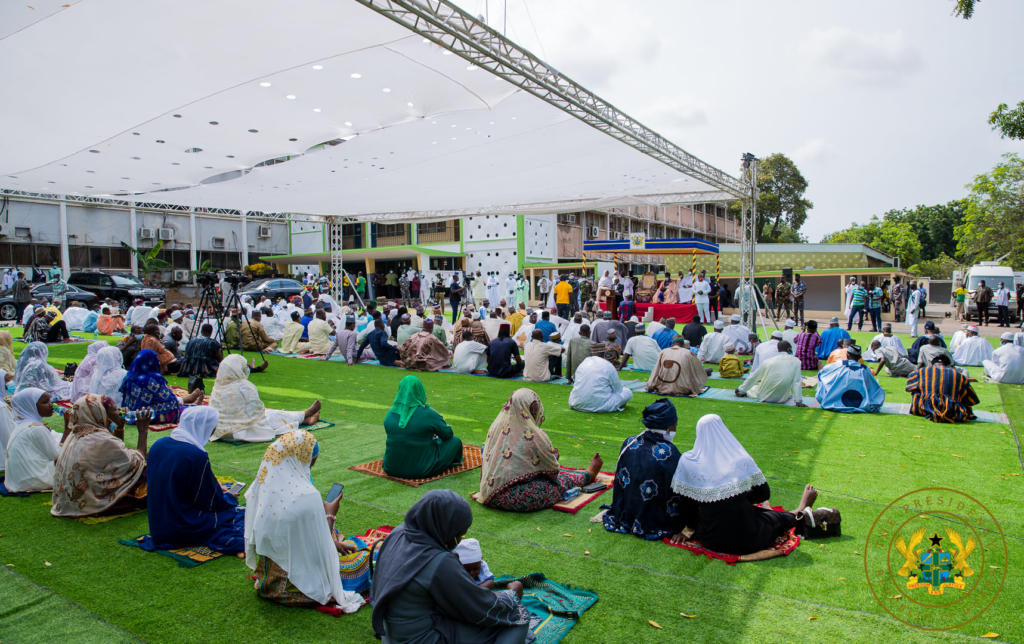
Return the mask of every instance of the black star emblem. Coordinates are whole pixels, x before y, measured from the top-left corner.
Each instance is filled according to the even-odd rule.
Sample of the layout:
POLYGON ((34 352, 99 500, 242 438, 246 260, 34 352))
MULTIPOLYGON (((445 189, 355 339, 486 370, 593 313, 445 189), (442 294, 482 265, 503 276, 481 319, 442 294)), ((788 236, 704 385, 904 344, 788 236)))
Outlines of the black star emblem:
POLYGON ((933 547, 939 547, 940 543, 943 539, 944 538, 938 536, 935 532, 933 537, 929 538, 933 547))

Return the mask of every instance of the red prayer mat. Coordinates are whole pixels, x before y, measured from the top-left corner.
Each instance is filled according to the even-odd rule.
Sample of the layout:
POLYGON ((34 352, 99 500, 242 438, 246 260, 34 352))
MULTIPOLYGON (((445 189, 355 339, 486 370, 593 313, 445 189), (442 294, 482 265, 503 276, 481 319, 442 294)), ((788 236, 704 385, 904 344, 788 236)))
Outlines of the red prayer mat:
POLYGON ((362 473, 394 481, 412 487, 418 487, 423 484, 481 467, 481 447, 463 444, 463 460, 460 464, 450 467, 437 476, 418 479, 404 479, 387 475, 383 470, 383 459, 364 464, 352 466, 348 468, 362 473))
MULTIPOLYGON (((669 537, 662 540, 670 546, 686 549, 696 555, 702 554, 711 559, 721 560, 732 566, 739 562, 750 562, 761 561, 787 555, 797 548, 801 541, 800 537, 795 535, 795 527, 776 539, 775 543, 769 548, 753 553, 740 556, 712 551, 703 547, 699 539, 693 538, 679 544, 672 543, 669 537)), ((773 510, 784 512, 785 510, 780 506, 773 506, 773 510)))

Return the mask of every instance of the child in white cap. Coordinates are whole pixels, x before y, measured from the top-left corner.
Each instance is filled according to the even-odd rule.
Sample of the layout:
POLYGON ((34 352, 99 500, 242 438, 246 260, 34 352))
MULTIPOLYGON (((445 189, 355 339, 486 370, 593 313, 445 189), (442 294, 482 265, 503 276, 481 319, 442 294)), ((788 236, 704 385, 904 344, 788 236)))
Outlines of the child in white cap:
POLYGON ((454 551, 465 569, 477 585, 492 590, 494 586, 494 576, 490 571, 485 561, 482 560, 482 550, 478 540, 473 538, 462 539, 454 551))

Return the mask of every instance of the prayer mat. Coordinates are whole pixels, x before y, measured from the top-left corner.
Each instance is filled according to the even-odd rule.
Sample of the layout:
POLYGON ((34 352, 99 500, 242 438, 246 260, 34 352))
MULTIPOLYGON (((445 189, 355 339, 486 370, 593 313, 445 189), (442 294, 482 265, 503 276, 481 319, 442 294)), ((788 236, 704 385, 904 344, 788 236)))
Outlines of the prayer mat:
POLYGON ((386 538, 393 531, 393 526, 380 526, 380 527, 368 530, 364 535, 349 537, 342 542, 359 548, 357 552, 349 554, 339 554, 339 567, 343 588, 347 591, 362 593, 369 590, 370 584, 371 561, 370 554, 373 550, 373 559, 375 563, 378 550, 373 546, 386 538))
POLYGON ((7 489, 4 483, 5 479, 5 476, 0 476, 0 496, 7 497, 27 497, 33 494, 44 493, 52 493, 52 490, 44 490, 28 492, 12 492, 7 489))
MULTIPOLYGON (((171 550, 157 550, 151 551, 169 557, 177 561, 179 567, 192 568, 224 556, 224 553, 214 551, 204 546, 177 549, 171 550)), ((140 547, 143 541, 152 538, 147 533, 133 539, 118 539, 118 543, 127 546, 137 547, 146 552, 151 552, 140 547)))
MULTIPOLYGON (((299 429, 311 432, 327 428, 332 427, 336 424, 326 421, 319 421, 312 425, 300 425, 299 429)), ((237 446, 256 443, 252 443, 243 441, 239 441, 217 440, 218 443, 237 446)))
POLYGON ((582 613, 595 604, 599 596, 594 592, 561 585, 545 578, 542 573, 532 573, 518 578, 504 575, 495 579, 495 590, 504 590, 512 580, 521 582, 524 587, 522 603, 531 615, 530 629, 536 637, 533 644, 556 644, 562 640, 579 620, 582 613))
MULTIPOLYGON (((623 381, 622 384, 625 387, 630 389, 635 392, 646 393, 652 393, 652 395, 662 396, 696 398, 702 397, 711 389, 708 385, 704 387, 700 394, 690 394, 686 395, 678 394, 670 394, 655 392, 647 392, 647 381, 623 381)), ((724 391, 733 392, 729 389, 725 389, 724 391)))
MULTIPOLYGON (((778 537, 774 543, 769 548, 753 553, 740 556, 712 551, 703 547, 699 539, 693 537, 679 544, 672 543, 671 539, 667 537, 662 540, 667 544, 676 547, 685 549, 696 555, 703 554, 709 558, 721 560, 732 566, 739 562, 750 562, 761 561, 787 555, 797 548, 801 541, 800 537, 795 535, 795 527, 778 537)), ((773 510, 781 512, 786 511, 780 506, 772 506, 773 510)))
POLYGON ((348 469, 357 471, 366 474, 394 481, 412 487, 418 487, 423 484, 472 470, 481 467, 481 447, 463 444, 463 461, 459 464, 450 467, 435 477, 416 479, 405 479, 389 476, 382 469, 382 459, 360 465, 350 466, 348 469))
POLYGON ((75 519, 79 522, 88 525, 95 525, 107 522, 124 517, 144 512, 146 511, 145 509, 135 508, 119 514, 83 517, 75 519))
MULTIPOLYGON (((581 492, 577 497, 568 501, 560 501, 551 508, 557 511, 575 514, 581 509, 607 491, 611 489, 614 481, 614 473, 600 472, 595 482, 605 484, 609 486, 603 490, 587 494, 581 492)), ((578 471, 586 471, 582 469, 566 468, 562 468, 563 470, 578 471)))

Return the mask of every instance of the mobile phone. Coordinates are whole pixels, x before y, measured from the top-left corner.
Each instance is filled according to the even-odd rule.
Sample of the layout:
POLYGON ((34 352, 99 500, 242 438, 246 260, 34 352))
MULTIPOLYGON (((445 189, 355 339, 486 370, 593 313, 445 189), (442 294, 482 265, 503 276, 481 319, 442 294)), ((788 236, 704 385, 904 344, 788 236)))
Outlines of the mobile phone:
POLYGON ((236 482, 226 491, 234 495, 238 495, 245 486, 246 484, 242 482, 236 482))
POLYGON ((581 491, 586 494, 603 491, 607 489, 608 486, 603 483, 595 482, 585 486, 581 488, 581 491))
POLYGON ((327 496, 326 501, 329 503, 333 502, 340 497, 342 493, 344 488, 343 484, 335 482, 330 489, 327 496))

